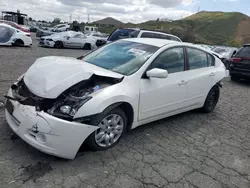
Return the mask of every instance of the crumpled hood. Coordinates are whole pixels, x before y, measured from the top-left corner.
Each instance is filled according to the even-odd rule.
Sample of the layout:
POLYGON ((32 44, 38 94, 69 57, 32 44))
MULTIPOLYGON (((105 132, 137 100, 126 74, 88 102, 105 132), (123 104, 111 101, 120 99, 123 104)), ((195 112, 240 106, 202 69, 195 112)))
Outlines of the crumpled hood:
POLYGON ((63 92, 72 86, 81 81, 89 79, 92 75, 96 75, 115 78, 122 78, 123 75, 107 70, 74 58, 67 57, 63 57, 49 56, 50 57, 45 57, 37 59, 33 65, 29 68, 24 77, 24 81, 29 90, 34 94, 40 97, 52 99, 56 98, 63 92))

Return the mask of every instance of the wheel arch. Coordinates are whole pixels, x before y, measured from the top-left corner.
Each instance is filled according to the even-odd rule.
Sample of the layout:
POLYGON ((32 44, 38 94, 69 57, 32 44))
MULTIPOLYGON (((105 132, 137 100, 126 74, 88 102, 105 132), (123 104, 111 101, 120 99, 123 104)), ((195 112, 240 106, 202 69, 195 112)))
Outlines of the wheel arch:
POLYGON ((124 111, 125 115, 126 115, 128 124, 127 125, 127 130, 125 131, 130 131, 132 127, 134 120, 134 110, 131 104, 128 102, 122 101, 124 102, 117 102, 112 104, 108 106, 103 110, 100 113, 88 116, 81 117, 79 118, 74 119, 79 122, 83 122, 88 124, 92 118, 95 118, 106 111, 110 111, 114 109, 119 107, 120 108, 124 111))
POLYGON ((24 45, 24 41, 22 39, 18 38, 17 38, 12 41, 14 41, 13 45, 17 45, 15 44, 19 41, 21 45, 24 45))

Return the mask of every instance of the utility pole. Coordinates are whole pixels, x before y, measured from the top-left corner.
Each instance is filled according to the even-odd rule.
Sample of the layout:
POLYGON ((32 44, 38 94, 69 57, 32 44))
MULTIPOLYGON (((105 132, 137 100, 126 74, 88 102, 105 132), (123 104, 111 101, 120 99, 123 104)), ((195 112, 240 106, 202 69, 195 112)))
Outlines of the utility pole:
POLYGON ((88 13, 88 23, 90 23, 90 15, 88 13))
POLYGON ((71 23, 72 18, 72 14, 70 14, 70 19, 69 23, 71 23))

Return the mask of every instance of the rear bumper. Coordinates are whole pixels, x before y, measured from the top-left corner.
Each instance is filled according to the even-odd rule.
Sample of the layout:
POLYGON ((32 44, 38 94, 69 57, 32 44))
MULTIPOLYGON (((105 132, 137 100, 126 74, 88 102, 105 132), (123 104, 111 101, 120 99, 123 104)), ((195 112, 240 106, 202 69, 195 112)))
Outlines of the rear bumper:
POLYGON ((235 76, 243 78, 250 78, 250 71, 249 73, 245 72, 234 71, 230 71, 230 76, 235 76))

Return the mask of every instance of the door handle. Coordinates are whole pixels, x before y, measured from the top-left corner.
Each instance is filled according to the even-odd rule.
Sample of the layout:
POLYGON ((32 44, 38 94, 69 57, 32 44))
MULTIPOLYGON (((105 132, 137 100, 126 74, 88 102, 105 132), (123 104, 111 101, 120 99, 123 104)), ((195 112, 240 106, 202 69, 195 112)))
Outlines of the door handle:
POLYGON ((182 80, 179 84, 180 86, 184 85, 188 83, 188 81, 182 80))
POLYGON ((209 74, 211 75, 209 76, 215 76, 215 73, 213 72, 209 74))

